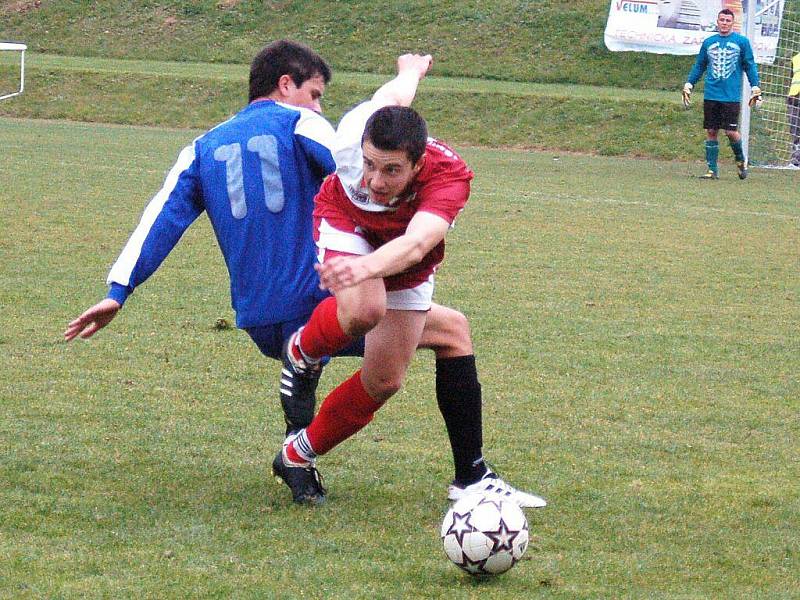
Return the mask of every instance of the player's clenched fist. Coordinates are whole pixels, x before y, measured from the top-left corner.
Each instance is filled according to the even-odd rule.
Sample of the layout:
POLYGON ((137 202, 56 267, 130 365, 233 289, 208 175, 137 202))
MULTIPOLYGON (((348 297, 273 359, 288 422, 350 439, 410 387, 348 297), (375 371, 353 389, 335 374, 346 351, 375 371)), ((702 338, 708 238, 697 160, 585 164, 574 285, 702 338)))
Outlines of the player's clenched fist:
POLYGON ((398 57, 397 64, 398 73, 402 73, 412 71, 417 73, 419 79, 422 79, 428 72, 432 64, 433 60, 431 55, 405 54, 398 57))

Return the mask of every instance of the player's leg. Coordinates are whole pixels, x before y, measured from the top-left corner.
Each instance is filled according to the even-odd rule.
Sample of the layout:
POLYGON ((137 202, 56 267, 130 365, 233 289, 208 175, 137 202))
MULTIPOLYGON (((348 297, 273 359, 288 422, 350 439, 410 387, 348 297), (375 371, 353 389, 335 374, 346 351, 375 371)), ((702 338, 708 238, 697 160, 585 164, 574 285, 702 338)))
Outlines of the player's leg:
POLYGON ((747 162, 744 153, 741 135, 738 130, 738 121, 741 104, 734 102, 721 103, 722 121, 724 130, 734 155, 735 161, 740 179, 746 179, 748 173, 747 168, 747 162))
MULTIPOLYGON (((336 296, 325 299, 315 308, 306 326, 288 341, 285 364, 289 370, 301 372, 314 366, 322 357, 333 355, 353 342, 357 338, 363 336, 382 319, 386 311, 386 295, 384 281, 376 279, 370 279, 356 286, 342 290, 336 296)), ((330 218, 314 218, 315 237, 321 262, 340 256, 366 255, 374 250, 364 237, 363 232, 348 214, 339 214, 330 218)))
POLYGON ((305 437, 308 443, 289 444, 288 458, 294 462, 308 462, 325 453, 361 429, 371 420, 373 415, 401 386, 423 330, 426 314, 422 311, 388 310, 386 315, 366 336, 364 361, 361 369, 348 380, 330 393, 323 402, 317 415, 309 426, 299 437, 305 437))
POLYGON ((318 455, 324 454, 362 428, 371 420, 373 415, 401 386, 423 330, 426 314, 422 311, 389 310, 379 324, 366 335, 365 354, 362 368, 349 380, 336 389, 323 401, 318 414, 306 430, 309 448, 295 447, 295 450, 310 450, 310 454, 299 453, 301 458, 312 460, 318 455))
POLYGON ((734 130, 726 130, 725 132, 728 138, 732 150, 734 154, 735 162, 738 172, 739 178, 743 180, 747 178, 748 173, 747 166, 747 162, 744 154, 743 145, 740 133, 734 130))
POLYGON ((487 469, 482 455, 482 400, 468 320, 461 312, 434 303, 427 316, 420 347, 434 350, 436 358, 436 395, 438 408, 444 420, 453 456, 455 471, 454 481, 464 485, 474 483, 486 474, 487 469))
MULTIPOLYGON (((308 425, 313 417, 316 401, 315 393, 321 373, 321 368, 310 370, 306 373, 298 374, 292 372, 283 367, 280 380, 279 395, 286 425, 286 436, 308 425)), ((296 330, 307 322, 311 313, 292 320, 269 325, 244 328, 264 356, 280 360, 287 340, 296 330)))
POLYGON ((719 110, 719 103, 714 101, 704 100, 704 118, 703 127, 706 131, 705 150, 705 156, 708 168, 706 173, 700 177, 703 179, 718 179, 718 157, 719 153, 718 130, 720 129, 719 110))
POLYGON ((320 486, 314 490, 312 475, 319 480, 314 465, 317 457, 326 453, 359 431, 371 421, 375 413, 400 387, 417 346, 425 323, 425 312, 389 310, 384 318, 366 336, 364 362, 362 368, 332 391, 324 400, 318 413, 307 428, 288 438, 273 462, 273 472, 291 488, 295 502, 303 503, 318 503, 324 499, 325 490, 320 486), (302 471, 310 473, 301 481, 292 481, 291 476, 302 471))
MULTIPOLYGON (((382 281, 370 280, 358 286, 342 291, 338 296, 325 299, 314 309, 306 324, 288 337, 282 351, 281 396, 285 413, 294 412, 296 417, 290 418, 291 424, 287 424, 287 435, 307 426, 313 417, 315 399, 307 394, 299 393, 311 389, 311 382, 319 379, 321 361, 353 346, 361 336, 379 321, 386 309, 385 294, 382 281), (297 405, 295 410, 286 406, 290 405, 297 405)), ((315 219, 314 226, 321 261, 337 256, 370 253, 372 249, 355 224, 345 215, 333 220, 315 219)))
POLYGON ((510 498, 523 507, 543 507, 547 504, 542 498, 517 490, 505 482, 489 469, 484 461, 482 449, 482 392, 478 376, 468 320, 462 313, 450 308, 433 304, 427 318, 420 346, 433 349, 436 354, 436 388, 437 404, 445 422, 454 460, 455 472, 454 479, 448 490, 448 496, 452 499, 460 498, 470 490, 490 491, 510 498))
POLYGON ((370 279, 350 288, 342 289, 336 296, 325 299, 316 307, 308 321, 290 340, 289 346, 290 356, 299 368, 316 364, 324 357, 333 355, 354 342, 356 338, 363 336, 369 331, 382 319, 386 312, 386 294, 383 281, 379 279, 370 279))
POLYGON ((705 143, 705 156, 707 164, 707 170, 705 174, 700 177, 703 179, 719 179, 718 169, 719 143, 717 137, 717 130, 707 130, 707 137, 705 143))

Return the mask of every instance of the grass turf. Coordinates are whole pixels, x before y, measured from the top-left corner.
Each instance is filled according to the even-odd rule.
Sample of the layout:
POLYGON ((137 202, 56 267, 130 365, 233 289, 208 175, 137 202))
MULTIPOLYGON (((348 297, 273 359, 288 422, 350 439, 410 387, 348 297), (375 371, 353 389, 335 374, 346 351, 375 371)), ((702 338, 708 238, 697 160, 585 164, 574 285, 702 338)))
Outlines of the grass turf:
MULTIPOLYGON (((331 498, 321 510, 298 509, 267 475, 283 429, 277 397, 278 365, 262 358, 244 334, 218 324, 230 315, 224 266, 203 218, 190 230, 154 278, 135 293, 115 322, 89 342, 65 344, 59 338, 67 321, 104 295, 104 275, 178 151, 197 131, 0 119, 0 215, 4 233, 0 242, 0 349, 0 479, 0 597, 144 597, 475 598, 479 597, 790 598, 799 585, 800 557, 797 438, 799 308, 797 174, 756 171, 742 183, 728 160, 717 183, 693 179, 703 165, 469 148, 462 152, 477 172, 472 200, 449 237, 448 257, 438 277, 437 300, 463 310, 471 319, 484 390, 485 452, 508 481, 548 497, 548 509, 528 513, 533 540, 525 560, 502 578, 476 583, 447 562, 436 539, 452 467, 434 397, 432 356, 419 355, 404 388, 362 433, 321 461, 331 498)), ((328 390, 358 364, 343 359, 329 366, 321 384, 328 390)))

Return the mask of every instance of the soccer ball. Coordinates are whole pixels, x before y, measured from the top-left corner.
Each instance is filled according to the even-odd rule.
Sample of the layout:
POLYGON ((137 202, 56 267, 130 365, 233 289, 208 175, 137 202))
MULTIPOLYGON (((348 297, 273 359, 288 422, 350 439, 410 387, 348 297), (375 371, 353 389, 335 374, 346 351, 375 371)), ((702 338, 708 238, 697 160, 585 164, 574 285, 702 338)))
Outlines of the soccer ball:
POLYGON ((513 502, 476 493, 468 495, 454 504, 447 513, 441 526, 441 535, 445 553, 452 562, 465 571, 476 576, 500 574, 508 570, 522 557, 528 546, 529 536, 527 520, 521 508, 513 502))

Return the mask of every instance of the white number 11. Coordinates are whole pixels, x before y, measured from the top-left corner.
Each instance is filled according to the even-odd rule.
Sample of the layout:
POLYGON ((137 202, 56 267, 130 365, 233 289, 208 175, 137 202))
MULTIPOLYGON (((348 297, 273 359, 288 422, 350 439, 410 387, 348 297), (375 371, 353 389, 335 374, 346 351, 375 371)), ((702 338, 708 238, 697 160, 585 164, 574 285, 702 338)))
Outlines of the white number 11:
MULTIPOLYGON (((267 209, 273 213, 280 212, 284 206, 284 194, 279 161, 277 139, 271 135, 260 135, 250 138, 247 142, 247 150, 258 154, 261 166, 261 171, 264 195, 267 209)), ((248 214, 244 189, 242 155, 241 144, 235 143, 218 147, 214 153, 215 160, 226 163, 226 187, 231 206, 232 216, 237 219, 242 219, 248 214)))

